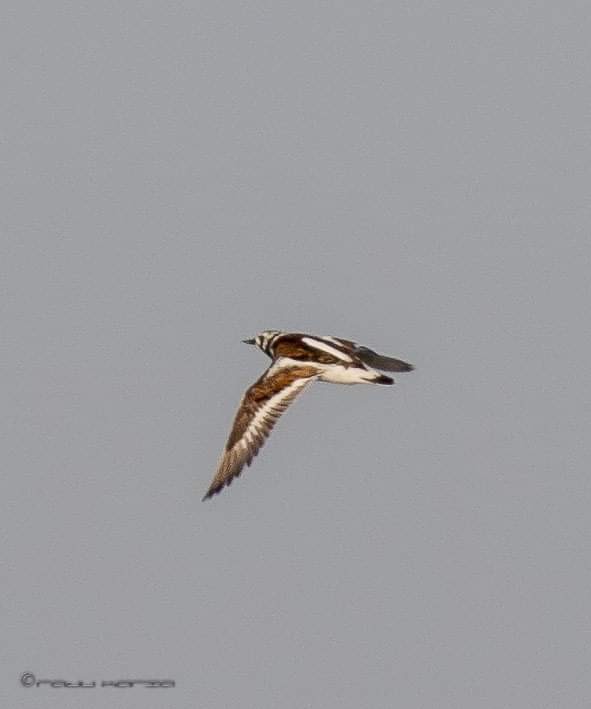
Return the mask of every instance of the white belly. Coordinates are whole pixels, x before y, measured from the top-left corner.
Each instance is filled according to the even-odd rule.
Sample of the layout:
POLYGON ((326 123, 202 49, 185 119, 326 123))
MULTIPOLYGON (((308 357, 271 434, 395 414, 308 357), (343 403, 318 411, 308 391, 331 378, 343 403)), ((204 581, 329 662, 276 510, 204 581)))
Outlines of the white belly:
POLYGON ((342 384, 355 384, 371 382, 375 378, 376 373, 370 370, 369 371, 354 367, 346 367, 338 365, 325 365, 322 372, 319 376, 319 381, 342 384))

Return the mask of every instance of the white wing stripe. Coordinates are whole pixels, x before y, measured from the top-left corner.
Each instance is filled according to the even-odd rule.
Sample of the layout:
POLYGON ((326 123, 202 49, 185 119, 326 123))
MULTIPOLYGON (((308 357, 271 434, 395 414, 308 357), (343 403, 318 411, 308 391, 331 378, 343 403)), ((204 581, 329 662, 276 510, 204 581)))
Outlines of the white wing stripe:
POLYGON ((257 412, 249 424, 242 438, 237 444, 246 449, 249 443, 253 441, 269 413, 276 404, 281 402, 293 392, 298 391, 308 384, 314 377, 303 379, 298 379, 268 399, 257 412))
POLYGON ((352 358, 347 354, 323 341, 306 336, 302 338, 302 342, 318 350, 323 351, 343 361, 352 362, 352 358))
POLYGON ((323 336, 323 340, 327 340, 339 346, 342 346, 343 344, 344 343, 340 342, 338 338, 331 336, 323 336))

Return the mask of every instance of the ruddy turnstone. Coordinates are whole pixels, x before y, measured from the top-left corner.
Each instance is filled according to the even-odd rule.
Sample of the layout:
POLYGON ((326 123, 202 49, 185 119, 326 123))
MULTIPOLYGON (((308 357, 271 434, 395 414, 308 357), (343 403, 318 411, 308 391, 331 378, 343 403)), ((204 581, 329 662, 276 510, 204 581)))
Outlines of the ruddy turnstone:
POLYGON ((413 365, 401 360, 381 355, 352 341, 339 338, 268 330, 242 342, 257 346, 272 359, 271 364, 261 377, 247 390, 242 399, 227 442, 216 472, 204 500, 218 493, 236 477, 240 475, 245 464, 249 466, 267 438, 278 419, 300 392, 315 380, 343 384, 371 383, 392 385, 395 380, 377 371, 406 372, 413 370, 413 365))

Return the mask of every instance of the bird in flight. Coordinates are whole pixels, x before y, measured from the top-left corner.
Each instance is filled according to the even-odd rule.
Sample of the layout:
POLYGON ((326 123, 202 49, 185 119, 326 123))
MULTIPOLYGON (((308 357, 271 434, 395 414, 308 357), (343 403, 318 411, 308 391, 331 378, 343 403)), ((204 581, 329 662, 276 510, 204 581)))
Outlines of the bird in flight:
POLYGON ((345 384, 372 383, 390 385, 395 384, 393 379, 377 370, 392 372, 409 372, 414 366, 401 360, 381 355, 352 341, 339 338, 270 330, 262 332, 252 339, 244 340, 246 344, 255 345, 271 358, 271 365, 245 393, 238 408, 229 437, 210 486, 203 499, 207 499, 218 493, 236 477, 240 475, 245 464, 249 465, 257 454, 279 418, 300 392, 316 380, 325 382, 345 384))

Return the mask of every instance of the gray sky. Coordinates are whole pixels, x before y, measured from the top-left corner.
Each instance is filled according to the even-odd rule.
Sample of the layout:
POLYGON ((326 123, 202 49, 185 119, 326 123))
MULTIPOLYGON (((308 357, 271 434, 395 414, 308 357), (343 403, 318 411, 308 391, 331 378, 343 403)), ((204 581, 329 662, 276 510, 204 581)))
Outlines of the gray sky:
POLYGON ((2 385, 2 706, 246 709, 466 708, 577 709, 591 702, 590 646, 590 293, 591 29, 588 3, 308 3, 10 3, 3 22, 1 139, 2 385), (266 357, 239 341, 269 327, 348 337, 415 363, 417 370, 389 387, 315 385, 287 412, 253 466, 219 497, 201 504, 242 392, 266 367, 266 357), (24 670, 51 679, 173 678, 178 686, 168 690, 23 688, 17 681, 24 670))

